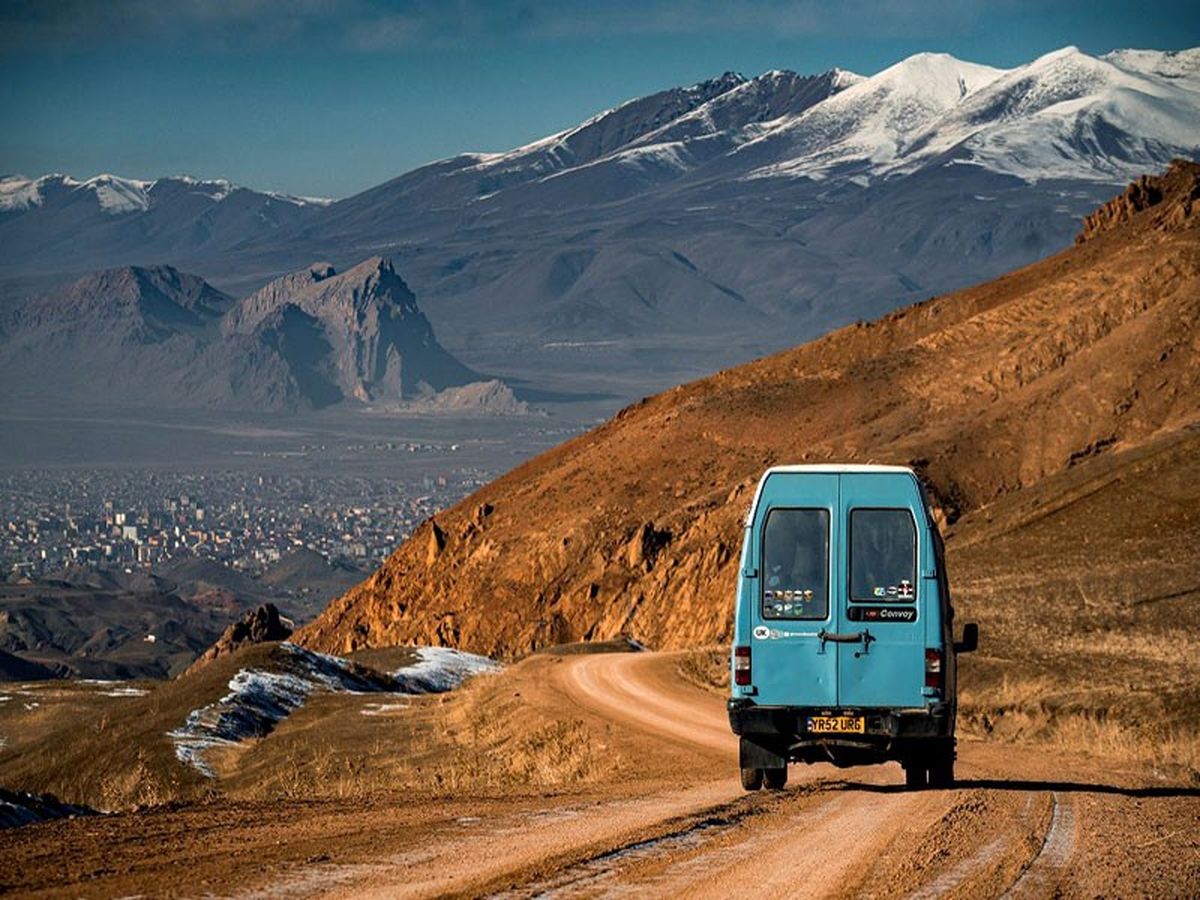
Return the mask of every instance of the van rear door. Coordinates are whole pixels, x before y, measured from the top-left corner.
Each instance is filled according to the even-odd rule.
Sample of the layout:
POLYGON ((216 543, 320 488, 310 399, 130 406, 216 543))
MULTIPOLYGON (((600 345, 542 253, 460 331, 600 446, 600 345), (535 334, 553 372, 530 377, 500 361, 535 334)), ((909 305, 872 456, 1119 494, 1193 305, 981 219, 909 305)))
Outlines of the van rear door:
POLYGON ((838 599, 843 634, 869 632, 860 643, 844 644, 838 658, 839 706, 852 708, 867 707, 918 708, 924 706, 926 618, 931 599, 936 601, 935 588, 920 578, 927 529, 917 486, 911 476, 895 473, 854 473, 840 475, 840 516, 845 528, 844 593, 838 599))
POLYGON ((762 705, 835 706, 837 702, 837 647, 821 641, 820 632, 836 628, 838 594, 831 550, 838 542, 838 474, 772 473, 765 480, 751 525, 752 557, 758 563, 753 577, 743 579, 744 600, 749 606, 753 683, 757 689, 755 702, 762 705))

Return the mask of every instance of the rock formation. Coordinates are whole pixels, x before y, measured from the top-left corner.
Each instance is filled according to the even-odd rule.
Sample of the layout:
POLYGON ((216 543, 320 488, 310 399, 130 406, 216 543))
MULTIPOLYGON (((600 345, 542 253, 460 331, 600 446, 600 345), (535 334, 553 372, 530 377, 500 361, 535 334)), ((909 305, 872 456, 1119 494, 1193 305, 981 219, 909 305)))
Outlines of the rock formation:
POLYGON ((261 643, 286 640, 293 634, 292 627, 282 621, 279 611, 274 604, 266 603, 247 613, 238 621, 228 626, 216 642, 189 667, 184 674, 190 674, 203 668, 218 658, 228 655, 245 646, 261 643))
POLYGON ((2 400, 39 408, 50 400, 108 407, 214 408, 268 410, 318 409, 345 401, 401 406, 418 400, 428 411, 509 415, 529 412, 506 385, 471 371, 441 347, 415 299, 388 259, 373 258, 339 275, 326 263, 281 277, 238 303, 198 278, 167 266, 118 268, 84 276, 67 289, 35 298, 0 320, 0 375, 9 389, 2 400))

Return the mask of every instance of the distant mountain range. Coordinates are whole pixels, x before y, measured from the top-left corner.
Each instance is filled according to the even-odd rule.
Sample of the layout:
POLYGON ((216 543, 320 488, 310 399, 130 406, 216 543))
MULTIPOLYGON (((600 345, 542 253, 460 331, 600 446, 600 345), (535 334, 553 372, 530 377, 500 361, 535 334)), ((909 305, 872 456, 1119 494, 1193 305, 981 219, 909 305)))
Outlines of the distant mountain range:
POLYGON ((187 256, 220 254, 235 248, 250 236, 257 236, 304 221, 332 201, 251 190, 224 180, 202 180, 181 176, 142 181, 104 174, 82 181, 58 173, 32 180, 18 176, 0 176, 0 245, 4 246, 3 264, 23 267, 25 261, 52 271, 131 263, 161 262, 187 256))
POLYGON ((508 389, 467 368, 441 347, 414 296, 387 260, 376 256, 339 275, 330 264, 318 264, 277 279, 238 303, 199 278, 166 266, 114 268, 85 276, 63 291, 52 291, 21 304, 3 320, 0 335, 0 379, 6 384, 6 406, 41 405, 48 401, 106 407, 154 406, 270 410, 317 409, 344 402, 445 404, 461 410, 464 396, 479 398, 474 411, 524 411, 508 389))
POLYGON ((814 336, 835 326, 1000 274, 1069 245, 1082 216, 1132 176, 1163 169, 1171 158, 1200 156, 1200 51, 1119 50, 1097 58, 1070 46, 1006 71, 934 53, 917 54, 869 78, 837 69, 815 76, 777 70, 749 79, 735 73, 632 100, 565 131, 501 154, 466 154, 433 163, 352 197, 328 204, 185 179, 133 182, 107 176, 80 183, 63 178, 0 181, 0 267, 23 284, 101 266, 170 262, 240 294, 318 258, 343 266, 380 253, 392 256, 450 349, 477 366, 527 372, 573 369, 579 356, 561 348, 604 341, 607 366, 626 369, 662 365, 662 347, 680 348, 707 369, 814 336))

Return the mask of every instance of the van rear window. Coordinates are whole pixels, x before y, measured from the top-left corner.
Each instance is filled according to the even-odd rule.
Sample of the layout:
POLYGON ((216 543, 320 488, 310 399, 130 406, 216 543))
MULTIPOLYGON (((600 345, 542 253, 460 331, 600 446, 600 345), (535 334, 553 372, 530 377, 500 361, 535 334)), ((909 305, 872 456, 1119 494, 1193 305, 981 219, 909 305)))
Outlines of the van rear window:
POLYGON ((915 599, 916 531, 912 514, 907 509, 853 509, 850 515, 850 600, 876 602, 884 601, 911 602, 915 599))
POLYGON ((828 614, 829 511, 824 509, 772 509, 767 516, 763 537, 763 583, 762 614, 764 618, 801 619, 825 619, 828 614))

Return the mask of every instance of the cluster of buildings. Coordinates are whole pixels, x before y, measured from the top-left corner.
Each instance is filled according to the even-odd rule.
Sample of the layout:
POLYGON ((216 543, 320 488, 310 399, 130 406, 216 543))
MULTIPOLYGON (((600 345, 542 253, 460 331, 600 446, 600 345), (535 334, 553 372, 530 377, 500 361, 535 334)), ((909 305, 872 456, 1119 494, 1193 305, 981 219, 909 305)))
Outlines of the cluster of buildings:
POLYGON ((461 467, 446 474, 392 478, 363 475, 334 475, 306 472, 263 474, 247 471, 193 473, 117 470, 25 470, 0 474, 0 578, 39 577, 70 566, 144 568, 182 557, 210 558, 254 574, 294 549, 309 548, 331 559, 348 556, 362 566, 380 561, 421 521, 489 481, 489 472, 461 467))

